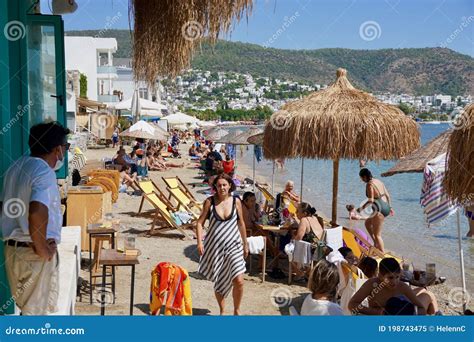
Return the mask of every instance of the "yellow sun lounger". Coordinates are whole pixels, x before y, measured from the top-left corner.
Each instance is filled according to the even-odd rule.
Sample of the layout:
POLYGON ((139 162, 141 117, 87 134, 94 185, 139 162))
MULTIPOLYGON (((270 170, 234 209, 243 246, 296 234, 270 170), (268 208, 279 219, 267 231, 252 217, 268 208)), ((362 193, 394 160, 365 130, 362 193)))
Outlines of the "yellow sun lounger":
POLYGON ((197 219, 202 211, 203 210, 202 203, 197 201, 181 180, 177 177, 173 177, 167 178, 163 177, 164 182, 168 185, 167 189, 169 193, 168 199, 174 198, 177 203, 178 208, 182 208, 184 210, 189 212, 197 219))
POLYGON ((263 211, 268 214, 270 213, 274 206, 275 201, 275 197, 265 188, 257 184, 256 183, 256 188, 260 191, 265 199, 265 201, 263 211))
POLYGON ((174 176, 176 177, 162 177, 163 181, 164 181, 168 188, 179 188, 192 200, 196 202, 198 202, 197 200, 192 193, 184 183, 178 176, 174 176))
POLYGON ((140 213, 142 209, 145 199, 145 195, 157 194, 161 199, 169 208, 169 209, 173 211, 177 211, 178 208, 177 208, 167 199, 165 195, 153 181, 149 180, 144 180, 146 181, 136 181, 135 183, 140 189, 143 193, 142 199, 139 208, 138 213, 140 213))
POLYGON ((360 259, 363 256, 369 256, 375 259, 379 262, 381 259, 391 257, 396 259, 400 264, 402 261, 402 259, 389 253, 383 253, 378 249, 370 244, 366 239, 356 232, 344 227, 343 230, 343 239, 346 246, 350 248, 353 252, 356 257, 360 259), (357 242, 356 238, 360 240, 365 246, 369 246, 368 248, 364 248, 357 242))
POLYGON ((150 234, 153 235, 156 231, 155 226, 161 222, 165 224, 165 227, 161 227, 157 229, 163 230, 163 228, 167 229, 172 228, 176 229, 188 239, 192 239, 185 230, 190 228, 193 229, 195 225, 195 221, 194 220, 190 223, 178 225, 175 220, 172 216, 167 205, 166 205, 158 195, 154 194, 144 195, 147 200, 152 204, 156 211, 155 216, 153 220, 151 229, 150 230, 150 234))

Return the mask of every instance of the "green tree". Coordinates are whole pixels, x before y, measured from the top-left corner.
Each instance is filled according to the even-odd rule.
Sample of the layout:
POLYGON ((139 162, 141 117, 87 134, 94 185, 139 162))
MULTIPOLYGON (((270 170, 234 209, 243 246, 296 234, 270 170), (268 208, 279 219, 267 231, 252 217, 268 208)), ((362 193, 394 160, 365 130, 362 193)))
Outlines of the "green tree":
POLYGON ((398 107, 399 107, 399 109, 403 111, 406 115, 410 114, 414 112, 414 108, 406 103, 400 103, 398 107))
POLYGON ((83 98, 87 99, 87 88, 88 90, 87 83, 87 77, 86 75, 81 73, 80 76, 80 81, 79 79, 80 87, 80 97, 83 98))

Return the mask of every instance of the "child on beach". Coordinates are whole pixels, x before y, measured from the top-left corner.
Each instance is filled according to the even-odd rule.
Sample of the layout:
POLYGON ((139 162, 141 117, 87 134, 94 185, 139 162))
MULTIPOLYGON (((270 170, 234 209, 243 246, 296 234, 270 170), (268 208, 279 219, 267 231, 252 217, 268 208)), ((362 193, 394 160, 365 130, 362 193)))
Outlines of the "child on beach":
POLYGON ((366 256, 361 259, 358 265, 358 267, 364 274, 367 278, 373 278, 377 276, 378 272, 378 264, 376 260, 370 257, 366 256))
POLYGON ((345 206, 349 213, 349 220, 363 220, 364 218, 356 212, 355 207, 353 204, 349 204, 345 206))
POLYGON ((351 249, 347 247, 342 247, 338 249, 339 253, 343 256, 346 262, 350 265, 357 265, 359 261, 357 257, 356 257, 351 249))
POLYGON ((339 316, 344 314, 341 308, 336 302, 337 289, 339 282, 338 267, 324 259, 321 259, 315 266, 311 273, 308 285, 311 292, 304 300, 301 310, 301 315, 306 316, 339 316))
POLYGON ((385 309, 389 299, 396 297, 408 301, 418 308, 418 314, 422 315, 438 313, 438 305, 436 299, 432 293, 423 289, 413 289, 408 285, 400 280, 401 272, 400 265, 396 259, 392 258, 384 258, 379 265, 379 272, 378 276, 367 280, 351 299, 348 306, 353 314, 374 315, 382 315, 386 313, 385 309), (362 302, 367 298, 369 305, 368 307, 363 306, 362 302))

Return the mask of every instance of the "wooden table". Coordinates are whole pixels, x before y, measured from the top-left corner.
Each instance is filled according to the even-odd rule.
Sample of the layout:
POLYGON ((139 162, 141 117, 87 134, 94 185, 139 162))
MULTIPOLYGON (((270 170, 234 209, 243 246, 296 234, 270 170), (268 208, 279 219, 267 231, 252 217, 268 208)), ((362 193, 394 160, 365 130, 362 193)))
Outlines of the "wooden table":
MULTIPOLYGON (((264 231, 276 233, 274 243, 276 247, 279 251, 280 240, 280 236, 283 235, 287 234, 291 227, 287 226, 278 226, 266 225, 256 224, 256 226, 264 231)), ((268 265, 268 267, 272 266, 279 258, 279 257, 284 253, 280 251, 279 252, 271 261, 268 265)))
MULTIPOLYGON (((106 266, 112 266, 112 268, 123 266, 131 266, 131 282, 130 315, 133 315, 134 290, 135 276, 135 265, 139 264, 138 256, 128 256, 123 253, 119 252, 115 249, 103 250, 99 264, 103 266, 102 283, 103 289, 105 288, 106 266)), ((101 300, 101 315, 105 315, 105 295, 102 291, 101 300)))
MULTIPOLYGON (((99 223, 95 224, 89 224, 87 230, 88 235, 89 233, 89 257, 90 263, 89 267, 90 275, 90 304, 92 304, 92 294, 93 290, 92 281, 92 238, 93 235, 98 236, 111 236, 111 246, 113 250, 115 247, 115 233, 117 232, 113 227, 107 228, 104 227, 99 223)), ((115 271, 113 267, 112 272, 112 290, 114 297, 114 304, 115 302, 115 271)), ((95 256, 96 258, 99 256, 95 256)))

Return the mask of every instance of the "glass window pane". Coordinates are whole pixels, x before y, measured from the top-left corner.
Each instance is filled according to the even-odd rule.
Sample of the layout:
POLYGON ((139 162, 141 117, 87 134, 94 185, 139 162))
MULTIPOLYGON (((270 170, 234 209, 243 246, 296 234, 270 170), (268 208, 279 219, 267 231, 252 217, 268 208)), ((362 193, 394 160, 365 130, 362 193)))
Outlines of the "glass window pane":
POLYGON ((54 96, 59 95, 56 86, 56 75, 55 30, 53 26, 37 23, 32 23, 28 28, 28 50, 27 54, 28 66, 28 82, 30 106, 30 126, 43 121, 53 121, 58 120, 57 105, 57 100, 54 96))

